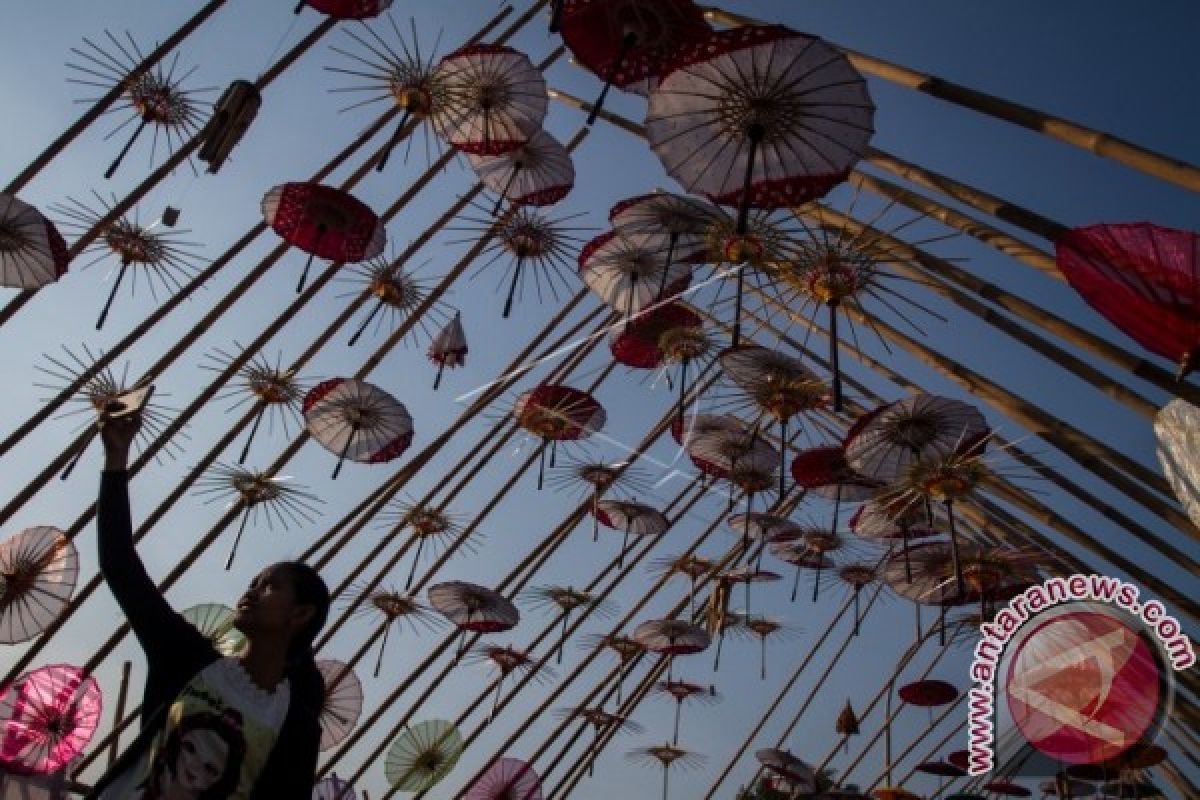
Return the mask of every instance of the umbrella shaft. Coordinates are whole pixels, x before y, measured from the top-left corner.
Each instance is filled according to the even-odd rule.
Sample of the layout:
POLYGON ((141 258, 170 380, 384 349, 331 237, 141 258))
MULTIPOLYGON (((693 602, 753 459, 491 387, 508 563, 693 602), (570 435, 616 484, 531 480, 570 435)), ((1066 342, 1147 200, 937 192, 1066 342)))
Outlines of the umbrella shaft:
POLYGON ((246 442, 240 455, 238 461, 239 465, 243 464, 247 458, 252 443, 255 437, 261 422, 268 408, 267 404, 264 402, 262 406, 256 415, 246 442))
POLYGON ((393 150, 402 138, 410 116, 410 109, 405 109, 397 126, 381 154, 375 168, 377 172, 383 172, 393 150))
POLYGON ((624 35, 618 52, 606 75, 604 87, 589 115, 586 123, 589 127, 594 124, 618 73, 630 51, 637 44, 638 38, 635 33, 630 32, 624 35))
POLYGON ((143 117, 136 128, 134 132, 121 150, 104 175, 105 179, 111 179, 137 139, 140 135, 149 121, 147 117, 143 117))
POLYGON ((518 257, 515 264, 512 279, 506 301, 502 316, 504 318, 508 318, 511 311, 523 262, 522 258, 518 257))
POLYGON ((115 298, 115 296, 122 282, 130 262, 126 259, 123 259, 113 286, 96 324, 96 330, 102 329, 115 298))
POLYGON ((748 223, 755 162, 758 153, 759 145, 765 135, 764 129, 758 123, 750 126, 747 132, 749 144, 741 198, 739 204, 736 233, 740 236, 745 235, 748 229, 748 223))

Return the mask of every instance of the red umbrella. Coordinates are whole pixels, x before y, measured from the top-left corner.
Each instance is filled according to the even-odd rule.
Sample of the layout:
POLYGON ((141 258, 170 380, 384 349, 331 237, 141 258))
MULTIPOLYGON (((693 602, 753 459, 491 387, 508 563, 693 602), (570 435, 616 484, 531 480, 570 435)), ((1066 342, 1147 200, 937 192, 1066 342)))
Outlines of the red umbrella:
POLYGON ((0 694, 0 768, 16 774, 49 774, 61 770, 87 746, 99 725, 102 706, 101 692, 94 678, 86 676, 80 668, 67 665, 51 665, 23 674, 0 694))
POLYGON ((947 682, 934 679, 925 679, 902 686, 897 691, 902 700, 911 705, 930 708, 948 704, 957 699, 959 692, 955 686, 947 682))
POLYGON ((1156 226, 1150 223, 1090 225, 1068 231, 1056 240, 1056 263, 1071 285, 1092 307, 1145 348, 1178 364, 1180 379, 1200 365, 1200 235, 1193 232, 1156 226))
POLYGON ((414 431, 412 418, 403 404, 387 392, 367 382, 349 378, 333 378, 319 384, 307 394, 302 409, 308 430, 324 448, 339 455, 338 463, 333 473, 333 479, 337 478, 345 458, 360 463, 377 464, 395 460, 406 451, 412 441, 414 431))
POLYGON ((1029 797, 1033 794, 1030 789, 1015 783, 1003 780, 996 780, 984 784, 982 788, 986 791, 998 795, 1010 797, 1029 797))
POLYGON ((942 778, 956 778, 966 776, 967 770, 956 765, 945 761, 931 761, 921 763, 915 767, 916 771, 942 778))
POLYGON ((461 313, 457 311, 454 317, 433 339, 428 352, 428 356, 432 362, 438 366, 437 375, 433 387, 435 391, 439 388, 444 369, 448 367, 453 368, 464 366, 469 351, 465 333, 461 321, 461 313))
POLYGON ((858 502, 869 499, 884 483, 859 474, 847 463, 844 449, 840 446, 827 446, 809 449, 798 454, 791 464, 792 476, 797 485, 806 491, 834 501, 834 507, 831 531, 837 533, 840 509, 843 502, 858 502))
POLYGON ((673 364, 680 365, 678 415, 682 415, 687 391, 687 371, 690 364, 711 352, 714 344, 705 331, 703 319, 689 308, 679 303, 670 303, 653 307, 649 310, 630 319, 626 325, 614 328, 610 340, 610 348, 616 361, 636 369, 654 369, 673 364))
POLYGON ((739 232, 745 232, 748 209, 797 206, 822 196, 843 180, 862 155, 873 132, 873 106, 863 78, 846 57, 822 40, 778 26, 746 26, 713 33, 680 49, 657 89, 650 94, 646 124, 648 140, 668 171, 690 192, 706 195, 715 202, 739 207, 739 232))
POLYGON ((36 289, 58 280, 66 273, 69 261, 66 243, 54 224, 35 208, 10 195, 0 193, 0 286, 21 289, 36 289))
POLYGON ((674 656, 689 655, 704 652, 711 644, 711 636, 701 627, 681 620, 671 619, 658 619, 644 622, 636 627, 631 637, 647 650, 669 658, 667 680, 671 681, 674 656))
POLYGON ((295 8, 294 13, 298 14, 302 12, 305 6, 309 6, 321 13, 339 20, 364 20, 377 16, 389 8, 394 0, 301 0, 295 8))
POLYGON ((544 480, 545 456, 545 443, 551 444, 550 466, 554 468, 557 443, 584 439, 603 428, 606 421, 606 412, 596 399, 586 392, 559 384, 542 384, 521 394, 514 404, 513 415, 519 426, 543 440, 539 465, 538 488, 542 488, 544 480))
POLYGON ((261 205, 265 221, 289 244, 310 254, 297 286, 297 294, 303 290, 312 260, 317 257, 335 262, 359 262, 373 258, 382 252, 386 242, 384 223, 370 208, 345 191, 313 182, 293 182, 274 187, 264 197, 261 205))
POLYGON ((499 195, 492 213, 497 215, 506 199, 513 205, 547 206, 555 204, 567 196, 574 187, 575 170, 570 154, 562 144, 543 130, 537 130, 526 143, 513 150, 497 155, 468 155, 469 160, 478 178, 490 189, 499 195))
POLYGON ((544 76, 525 54, 503 45, 477 44, 467 46, 447 55, 436 68, 434 77, 445 93, 446 102, 433 108, 430 117, 435 129, 443 140, 465 153, 477 155, 497 155, 515 150, 525 144, 542 126, 548 107, 548 95, 544 76))
MULTIPOLYGON (((450 581, 431 586, 428 591, 429 604, 462 631, 464 641, 467 632, 492 633, 507 631, 516 626, 520 620, 520 614, 515 605, 498 592, 479 585, 461 581, 450 581)), ((463 652, 460 644, 458 656, 463 652)))
POLYGON ((468 788, 463 796, 463 800, 543 800, 540 777, 528 763, 513 758, 503 757, 496 761, 468 788))
POLYGON ((605 499, 594 504, 593 512, 598 522, 609 528, 623 531, 624 537, 617 566, 622 567, 628 544, 628 536, 660 536, 670 527, 670 521, 662 512, 647 505, 631 501, 605 499))
POLYGON ((968 770, 970 761, 970 752, 967 750, 958 750, 950 753, 945 757, 945 761, 963 770, 968 770))
POLYGON ((655 87, 680 48, 686 44, 706 38, 712 31, 699 7, 689 0, 556 0, 551 31, 558 30, 578 63, 604 80, 605 85, 588 118, 587 125, 593 124, 611 86, 645 96, 655 87))

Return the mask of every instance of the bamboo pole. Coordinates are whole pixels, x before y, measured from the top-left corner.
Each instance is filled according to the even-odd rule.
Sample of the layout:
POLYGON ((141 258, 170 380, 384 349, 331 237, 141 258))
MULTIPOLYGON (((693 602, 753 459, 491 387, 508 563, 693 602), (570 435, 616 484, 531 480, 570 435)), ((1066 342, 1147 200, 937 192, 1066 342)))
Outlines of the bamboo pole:
POLYGON ((225 4, 227 0, 210 0, 144 58, 130 69, 124 80, 116 84, 26 166, 3 190, 4 194, 14 195, 20 192, 31 180, 107 110, 124 95, 127 86, 146 73, 178 46, 210 17, 225 4))
MULTIPOLYGON (((925 73, 839 46, 841 50, 856 68, 899 85, 1042 134, 1192 191, 1200 191, 1200 167, 1150 150, 1107 133, 925 73)), ((731 26, 764 24, 750 17, 707 6, 704 10, 707 18, 731 26)))
POLYGON ((107 764, 110 769, 117 758, 119 750, 119 734, 116 734, 119 723, 124 718, 124 711, 127 699, 131 669, 131 664, 128 660, 122 663, 121 676, 114 715, 114 734, 108 752, 107 764))
MULTIPOLYGON (((1 457, 35 427, 43 422, 68 401, 90 380, 128 351, 138 340, 231 262, 259 236, 267 230, 266 223, 260 221, 223 253, 169 298, 113 347, 98 355, 95 362, 0 443, 1 457)), ((309 182, 321 182, 343 165, 398 114, 398 108, 391 108, 380 116, 335 157, 309 178, 309 182)), ((256 283, 288 248, 281 245, 250 272, 215 305, 226 311, 256 283)), ((381 152, 382 147, 338 187, 344 190, 350 190, 368 173, 381 152)), ((469 40, 468 44, 482 39, 513 11, 507 6, 469 40)), ((165 356, 157 362, 152 374, 162 373, 182 351, 177 343, 170 358, 165 356)), ((407 139, 420 123, 412 120, 401 136, 407 139)), ((215 323, 218 318, 211 315, 195 328, 215 323)), ((190 346, 198 337, 198 333, 183 340, 190 346)), ((500 36, 504 41, 513 33, 511 29, 500 36)), ((431 180, 437 173, 431 170, 427 172, 431 180)))

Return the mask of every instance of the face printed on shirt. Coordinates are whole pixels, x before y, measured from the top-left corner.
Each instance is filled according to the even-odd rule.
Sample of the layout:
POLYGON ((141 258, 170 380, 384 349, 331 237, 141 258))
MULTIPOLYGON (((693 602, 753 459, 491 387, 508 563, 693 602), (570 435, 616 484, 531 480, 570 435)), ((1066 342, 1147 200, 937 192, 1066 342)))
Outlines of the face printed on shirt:
POLYGON ((231 748, 216 732, 204 730, 194 730, 181 737, 180 749, 175 771, 176 782, 185 790, 200 791, 211 788, 220 778, 226 769, 231 748))

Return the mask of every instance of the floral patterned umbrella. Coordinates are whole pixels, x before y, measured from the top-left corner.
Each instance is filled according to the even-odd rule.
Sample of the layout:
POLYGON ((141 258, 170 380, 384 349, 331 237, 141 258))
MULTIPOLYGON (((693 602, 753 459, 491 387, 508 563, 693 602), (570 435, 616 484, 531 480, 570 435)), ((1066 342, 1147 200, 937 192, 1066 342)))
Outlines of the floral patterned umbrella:
POLYGON ((19 774, 50 774, 60 770, 81 753, 92 738, 99 724, 102 707, 101 691, 95 679, 86 676, 80 668, 62 664, 43 667, 23 675, 0 692, 0 768, 19 774))

